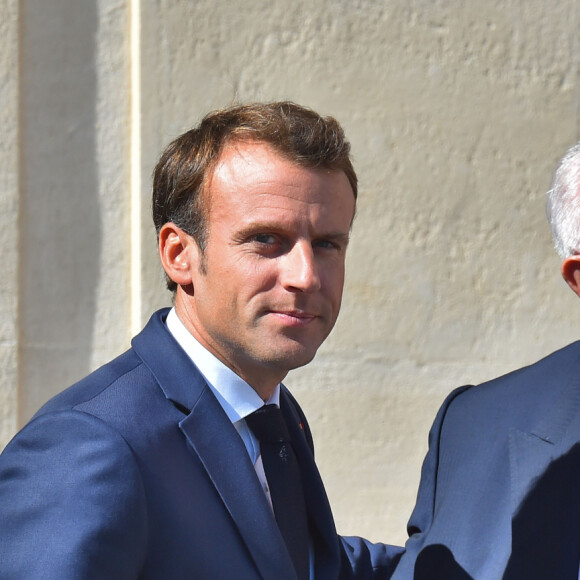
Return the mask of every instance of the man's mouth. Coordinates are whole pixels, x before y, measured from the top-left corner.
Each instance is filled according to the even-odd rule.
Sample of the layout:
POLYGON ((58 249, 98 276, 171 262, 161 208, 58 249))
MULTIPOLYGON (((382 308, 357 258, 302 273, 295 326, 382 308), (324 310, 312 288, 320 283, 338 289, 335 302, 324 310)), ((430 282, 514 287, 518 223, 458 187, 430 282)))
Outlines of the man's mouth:
POLYGON ((312 313, 300 310, 273 310, 269 312, 272 315, 284 325, 296 327, 305 327, 315 320, 318 316, 312 313))

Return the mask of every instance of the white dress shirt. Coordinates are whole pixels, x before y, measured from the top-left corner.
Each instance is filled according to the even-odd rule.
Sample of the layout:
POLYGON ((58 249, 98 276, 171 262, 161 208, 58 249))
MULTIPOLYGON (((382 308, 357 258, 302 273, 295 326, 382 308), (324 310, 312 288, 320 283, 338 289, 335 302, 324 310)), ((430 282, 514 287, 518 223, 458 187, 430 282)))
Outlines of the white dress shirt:
POLYGON ((170 332, 194 363, 201 373, 243 441, 271 507, 272 503, 259 448, 259 443, 246 423, 245 418, 265 404, 274 404, 279 406, 280 392, 280 385, 276 386, 274 393, 266 403, 260 397, 253 388, 198 342, 186 328, 177 315, 173 307, 167 316, 166 324, 170 332))

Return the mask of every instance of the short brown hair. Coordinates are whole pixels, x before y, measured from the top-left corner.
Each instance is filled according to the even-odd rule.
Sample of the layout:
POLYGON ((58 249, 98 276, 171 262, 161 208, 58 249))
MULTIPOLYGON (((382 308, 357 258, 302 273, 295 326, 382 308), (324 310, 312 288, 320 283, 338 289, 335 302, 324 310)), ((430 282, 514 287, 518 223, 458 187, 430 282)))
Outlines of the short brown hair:
MULTIPOLYGON (((154 171, 152 204, 153 218, 157 234, 165 223, 172 222, 192 236, 203 254, 206 245, 208 226, 203 190, 226 144, 236 141, 255 141, 268 143, 283 157, 304 167, 343 171, 348 179, 356 200, 357 192, 357 177, 350 159, 350 146, 339 123, 332 117, 322 117, 312 110, 290 102, 273 102, 238 105, 212 112, 205 116, 199 125, 174 140, 164 151, 154 171)), ((177 285, 168 278, 167 285, 170 290, 175 291, 177 285)))

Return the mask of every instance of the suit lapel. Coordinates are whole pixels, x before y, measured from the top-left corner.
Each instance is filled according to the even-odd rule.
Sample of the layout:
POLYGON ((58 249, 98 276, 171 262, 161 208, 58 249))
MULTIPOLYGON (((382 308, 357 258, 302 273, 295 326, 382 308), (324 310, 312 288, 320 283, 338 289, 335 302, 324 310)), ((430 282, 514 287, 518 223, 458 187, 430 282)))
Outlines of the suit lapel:
POLYGON ((256 564, 264 578, 276 578, 282 580, 296 580, 292 565, 268 503, 242 441, 208 387, 188 416, 180 422, 180 427, 200 459, 227 509, 239 530, 256 564))
POLYGON ((187 415, 178 423, 181 430, 200 460, 240 533, 257 567, 264 578, 274 578, 281 580, 296 580, 291 561, 267 500, 260 485, 242 440, 196 367, 167 330, 163 321, 168 310, 156 312, 147 326, 132 342, 134 349, 156 378, 166 397, 187 415))

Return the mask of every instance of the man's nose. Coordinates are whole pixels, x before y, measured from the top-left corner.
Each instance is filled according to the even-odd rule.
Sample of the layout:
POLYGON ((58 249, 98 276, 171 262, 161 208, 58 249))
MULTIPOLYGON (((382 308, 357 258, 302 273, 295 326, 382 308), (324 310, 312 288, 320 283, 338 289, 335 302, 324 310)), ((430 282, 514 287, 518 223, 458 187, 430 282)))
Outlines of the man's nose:
POLYGON ((281 274, 281 280, 284 287, 290 291, 311 293, 320 289, 321 283, 315 256, 312 246, 309 242, 304 241, 295 244, 292 248, 283 258, 283 262, 281 274))

